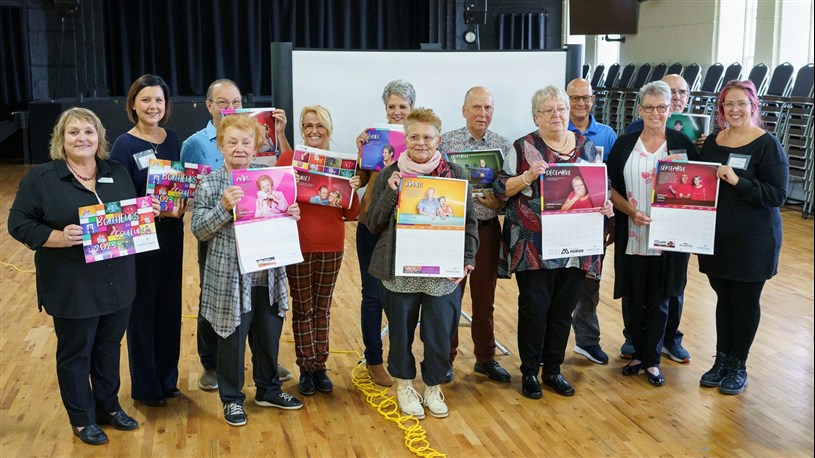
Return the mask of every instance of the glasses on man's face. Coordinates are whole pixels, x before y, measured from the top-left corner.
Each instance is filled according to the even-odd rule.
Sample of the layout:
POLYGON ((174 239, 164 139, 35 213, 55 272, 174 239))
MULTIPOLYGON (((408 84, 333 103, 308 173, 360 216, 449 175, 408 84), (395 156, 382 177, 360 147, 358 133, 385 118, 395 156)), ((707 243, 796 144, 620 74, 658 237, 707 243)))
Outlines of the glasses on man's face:
POLYGON ((545 117, 550 117, 556 113, 560 116, 565 114, 569 111, 567 107, 562 106, 555 108, 546 108, 542 110, 538 110, 537 112, 545 117))
POLYGON ((674 95, 679 95, 683 97, 687 96, 690 93, 686 90, 680 89, 671 89, 671 94, 674 95))
POLYGON ((437 137, 434 135, 424 135, 412 134, 405 139, 412 144, 418 144, 420 143, 429 144, 437 137))
POLYGON ((645 106, 644 105, 640 105, 641 109, 646 113, 651 113, 656 109, 658 113, 665 113, 670 107, 671 106, 665 105, 661 105, 653 106, 649 105, 645 106))
POLYGON ((569 96, 571 103, 576 104, 582 101, 583 103, 587 104, 594 99, 594 95, 587 95, 585 96, 569 96))
POLYGON ((318 130, 323 131, 327 128, 323 125, 318 123, 318 124, 307 123, 302 125, 302 130, 305 131, 318 130))
POLYGON ((214 100, 210 99, 210 102, 216 104, 219 108, 223 109, 227 109, 230 105, 234 108, 242 108, 242 99, 235 99, 230 101, 223 99, 214 100))
POLYGON ((723 102, 723 107, 727 110, 731 110, 737 107, 738 109, 743 110, 744 110, 752 104, 748 101, 744 100, 736 102, 727 101, 729 102, 723 102))

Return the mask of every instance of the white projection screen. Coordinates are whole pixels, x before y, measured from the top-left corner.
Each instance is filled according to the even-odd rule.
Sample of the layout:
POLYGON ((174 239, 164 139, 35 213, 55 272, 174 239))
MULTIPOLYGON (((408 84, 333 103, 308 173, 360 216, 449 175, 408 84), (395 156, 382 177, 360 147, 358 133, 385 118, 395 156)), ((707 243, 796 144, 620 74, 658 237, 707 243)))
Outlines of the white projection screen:
POLYGON ((416 107, 432 108, 442 119, 443 132, 462 127, 465 122, 461 114, 461 108, 465 92, 472 86, 486 86, 494 94, 495 110, 490 129, 506 137, 512 141, 536 129, 531 116, 531 98, 536 89, 552 84, 565 89, 567 54, 566 50, 544 51, 459 51, 453 52, 302 50, 293 49, 291 53, 291 104, 290 123, 293 130, 292 145, 303 143, 299 128, 299 113, 304 106, 315 104, 323 105, 331 112, 334 128, 330 149, 342 152, 356 152, 355 137, 373 123, 386 123, 384 104, 381 97, 384 86, 391 80, 402 79, 412 83, 416 91, 416 107))

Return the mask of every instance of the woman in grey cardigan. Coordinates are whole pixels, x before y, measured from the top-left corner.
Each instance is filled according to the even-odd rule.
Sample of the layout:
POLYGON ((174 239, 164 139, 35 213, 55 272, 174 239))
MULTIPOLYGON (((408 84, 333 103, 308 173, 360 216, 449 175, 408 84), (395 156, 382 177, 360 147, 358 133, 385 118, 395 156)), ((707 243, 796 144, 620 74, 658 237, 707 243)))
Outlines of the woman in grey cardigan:
MULTIPOLYGON (((440 141, 441 121, 432 110, 417 108, 408 115, 405 127, 407 150, 396 162, 383 170, 378 176, 372 191, 372 200, 367 215, 368 228, 379 238, 373 253, 369 273, 383 282, 382 294, 383 306, 389 322, 390 349, 388 357, 388 371, 398 381, 397 400, 403 413, 420 419, 425 417, 423 403, 434 417, 443 418, 449 414, 440 388, 446 373, 451 367, 449 361, 450 340, 456 328, 461 310, 460 279, 395 276, 395 210, 398 200, 399 184, 403 173, 408 174, 465 179, 467 174, 459 166, 446 162, 437 150, 440 141), (411 349, 416 326, 420 319, 422 324, 420 336, 424 344, 424 359, 421 364, 425 390, 421 397, 412 385, 416 374, 415 359, 411 349)), ((465 275, 475 268, 475 255, 478 245, 477 221, 474 215, 469 191, 466 208, 464 269, 465 275)))

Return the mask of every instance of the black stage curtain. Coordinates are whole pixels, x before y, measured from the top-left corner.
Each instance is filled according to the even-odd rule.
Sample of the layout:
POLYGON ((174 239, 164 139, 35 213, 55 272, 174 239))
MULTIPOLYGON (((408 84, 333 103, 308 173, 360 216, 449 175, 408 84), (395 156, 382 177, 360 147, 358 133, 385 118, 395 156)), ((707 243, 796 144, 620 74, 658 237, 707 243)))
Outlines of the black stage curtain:
POLYGON ((0 121, 11 119, 11 111, 23 110, 27 107, 27 103, 32 99, 32 94, 30 70, 27 19, 24 8, 18 7, 0 6, 0 52, 2 56, 0 60, 0 121))
POLYGON ((390 49, 420 49, 420 43, 428 41, 430 10, 436 2, 413 0, 172 0, 158 2, 149 0, 111 0, 105 3, 105 16, 107 32, 106 48, 110 93, 115 96, 125 96, 131 82, 144 73, 157 73, 168 82, 174 95, 188 96, 203 95, 211 81, 225 77, 235 80, 244 94, 267 95, 271 94, 270 42, 291 42, 298 48, 373 50, 390 49), (400 27, 386 27, 390 23, 400 27))
POLYGON ((542 13, 523 13, 519 14, 499 14, 496 16, 498 49, 529 50, 545 49, 546 15, 542 13))

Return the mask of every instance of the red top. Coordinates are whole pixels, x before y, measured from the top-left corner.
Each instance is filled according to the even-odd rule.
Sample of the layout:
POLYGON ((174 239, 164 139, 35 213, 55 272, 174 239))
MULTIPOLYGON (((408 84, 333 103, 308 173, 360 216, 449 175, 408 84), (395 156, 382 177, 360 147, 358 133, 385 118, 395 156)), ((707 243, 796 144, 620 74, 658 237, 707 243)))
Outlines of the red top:
MULTIPOLYGON (((301 218, 298 222, 298 230, 300 241, 301 251, 305 253, 326 252, 344 252, 344 221, 357 219, 360 208, 358 194, 354 192, 350 209, 325 206, 298 201, 301 212, 301 218)), ((277 161, 276 166, 287 166, 292 165, 293 151, 287 151, 281 153, 277 161)))

